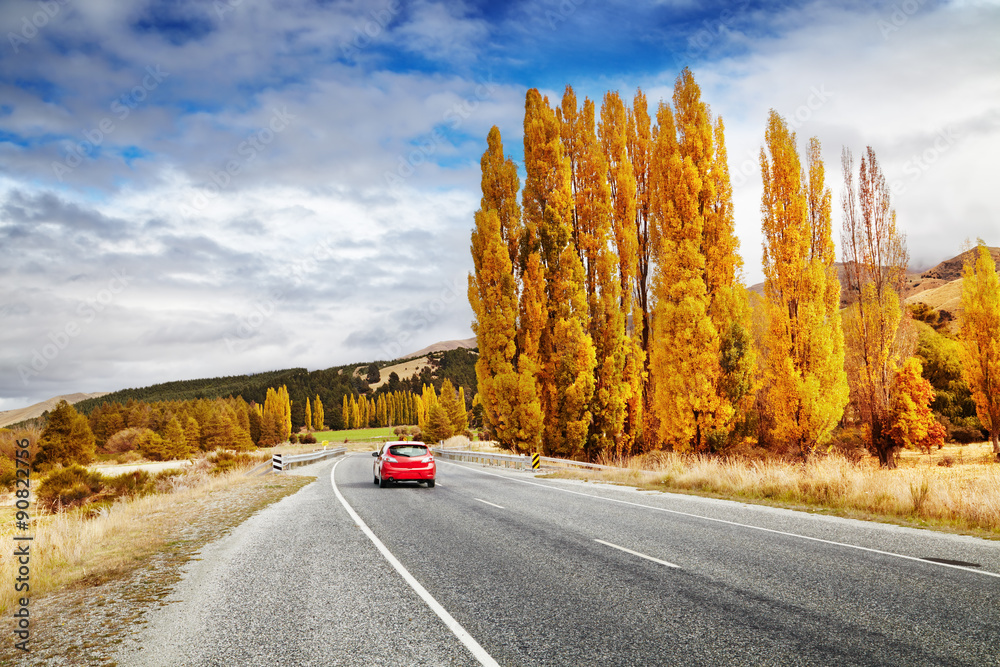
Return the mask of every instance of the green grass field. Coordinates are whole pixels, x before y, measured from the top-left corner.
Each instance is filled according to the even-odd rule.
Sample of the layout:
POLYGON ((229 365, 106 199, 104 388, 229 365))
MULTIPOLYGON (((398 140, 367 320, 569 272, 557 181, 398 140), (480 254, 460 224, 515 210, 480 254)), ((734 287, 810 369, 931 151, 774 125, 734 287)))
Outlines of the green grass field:
POLYGON ((343 443, 345 439, 350 442, 384 442, 385 440, 395 438, 392 427, 381 427, 379 428, 355 429, 347 430, 315 432, 314 434, 319 442, 343 443))

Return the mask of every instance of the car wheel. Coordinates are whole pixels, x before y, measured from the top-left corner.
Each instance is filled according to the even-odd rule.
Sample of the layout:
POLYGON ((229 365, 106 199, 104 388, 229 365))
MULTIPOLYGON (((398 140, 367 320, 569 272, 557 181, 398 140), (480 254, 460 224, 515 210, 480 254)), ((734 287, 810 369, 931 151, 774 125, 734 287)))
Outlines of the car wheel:
POLYGON ((435 486, 435 480, 432 479, 427 481, 427 487, 430 488, 434 488, 435 486))
POLYGON ((379 483, 379 479, 378 477, 373 475, 373 482, 374 484, 378 484, 379 483))
POLYGON ((381 488, 387 488, 389 484, 387 480, 384 478, 380 478, 378 481, 380 489, 381 488))

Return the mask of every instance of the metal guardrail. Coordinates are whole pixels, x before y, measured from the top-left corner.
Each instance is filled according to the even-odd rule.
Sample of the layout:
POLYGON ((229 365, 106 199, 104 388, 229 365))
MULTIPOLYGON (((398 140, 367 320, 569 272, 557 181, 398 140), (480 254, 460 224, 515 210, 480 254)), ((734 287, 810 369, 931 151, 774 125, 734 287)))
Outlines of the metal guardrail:
MULTIPOLYGON (((532 457, 525 455, 514 455, 485 452, 475 452, 467 450, 455 450, 432 448, 433 453, 440 458, 447 460, 461 461, 528 470, 532 469, 532 457)), ((543 466, 549 468, 571 468, 604 469, 608 470, 617 469, 613 466, 604 465, 558 458, 541 456, 539 459, 543 466)))
POLYGON ((304 454, 289 455, 281 454, 272 455, 272 471, 279 472, 290 468, 297 464, 307 463, 319 460, 325 458, 345 454, 347 450, 345 447, 336 447, 338 448, 320 450, 304 454))

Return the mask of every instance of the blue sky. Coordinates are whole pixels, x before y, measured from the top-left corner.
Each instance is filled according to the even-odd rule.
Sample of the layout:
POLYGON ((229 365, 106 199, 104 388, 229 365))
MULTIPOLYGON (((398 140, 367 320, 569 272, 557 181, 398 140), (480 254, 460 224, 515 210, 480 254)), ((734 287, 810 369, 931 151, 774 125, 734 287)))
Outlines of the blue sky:
POLYGON ((761 281, 759 149, 769 108, 790 120, 801 142, 814 135, 822 141, 839 229, 840 149, 874 147, 892 186, 901 228, 907 233, 912 268, 924 268, 958 253, 966 238, 1000 245, 995 156, 1000 153, 1000 6, 995 2, 784 3, 640 2, 492 2, 257 0, 179 1, 11 0, 0 7, 0 411, 56 395, 296 366, 314 368, 401 355, 439 340, 471 337, 466 288, 472 215, 478 204, 478 163, 490 125, 499 125, 509 153, 519 161, 524 91, 537 86, 555 102, 570 83, 581 99, 618 89, 628 100, 640 86, 653 106, 669 96, 680 68, 690 66, 712 110, 724 120, 746 283, 761 281))

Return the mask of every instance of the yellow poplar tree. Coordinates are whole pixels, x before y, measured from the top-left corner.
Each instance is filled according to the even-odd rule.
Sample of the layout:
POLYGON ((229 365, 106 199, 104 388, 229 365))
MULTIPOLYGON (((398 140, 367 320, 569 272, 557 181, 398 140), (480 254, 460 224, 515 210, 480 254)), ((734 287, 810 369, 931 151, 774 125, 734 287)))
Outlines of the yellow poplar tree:
POLYGON ((279 404, 280 400, 277 391, 273 388, 268 387, 263 408, 261 426, 261 446, 269 447, 284 441, 288 436, 282 436, 283 428, 283 411, 279 404))
POLYGON ((310 399, 307 397, 306 401, 305 414, 304 420, 306 429, 311 431, 312 427, 312 412, 310 399))
MULTIPOLYGON (((600 113, 599 136, 607 170, 607 182, 611 204, 612 233, 619 263, 617 268, 620 306, 625 331, 624 346, 625 365, 622 371, 623 393, 625 412, 621 433, 617 441, 615 455, 629 454, 642 437, 644 391, 647 359, 642 336, 649 319, 632 293, 646 293, 632 287, 638 283, 639 259, 642 255, 639 250, 639 231, 643 229, 637 208, 638 184, 629 151, 630 113, 616 91, 605 94, 600 113)), ((645 99, 637 97, 637 103, 645 104, 645 99)))
POLYGON ((578 111, 576 96, 568 85, 558 115, 561 122, 561 136, 571 167, 573 237, 577 252, 583 263, 584 285, 588 307, 588 333, 595 350, 594 387, 590 410, 592 414, 586 445, 586 453, 589 459, 602 452, 620 453, 631 446, 622 436, 627 407, 633 387, 625 373, 629 348, 625 328, 625 312, 622 307, 621 285, 618 273, 619 261, 612 245, 613 210, 608 178, 609 168, 596 133, 594 103, 588 99, 584 101, 582 113, 578 111))
POLYGON ((765 302, 768 321, 764 383, 772 440, 791 444, 802 458, 807 458, 839 422, 849 398, 839 304, 840 292, 832 234, 830 190, 825 187, 820 145, 815 138, 810 141, 808 182, 803 182, 804 176, 793 134, 783 119, 772 109, 765 134, 766 147, 761 149, 760 159, 764 186, 761 206, 764 243, 765 302))
POLYGON ((738 409, 750 401, 753 358, 749 344, 749 310, 743 288, 738 281, 741 262, 733 226, 731 196, 721 120, 713 126, 711 115, 689 70, 685 69, 675 82, 673 111, 663 102, 657 112, 658 129, 650 167, 651 181, 652 250, 657 270, 654 276, 653 336, 650 364, 652 398, 650 424, 655 424, 659 442, 679 451, 715 448, 725 444, 738 409))
POLYGON ((1000 461, 1000 279, 997 274, 996 266, 985 244, 980 240, 972 260, 965 263, 963 276, 961 302, 962 308, 960 340, 962 344, 963 376, 972 393, 980 421, 988 431, 995 455, 1000 461))
POLYGON ((519 265, 521 234, 521 209, 517 201, 519 182, 515 163, 504 156, 500 131, 494 126, 488 135, 488 147, 481 160, 482 180, 481 208, 476 213, 471 247, 475 270, 469 277, 469 300, 475 315, 472 331, 476 332, 479 355, 476 365, 477 381, 488 426, 499 442, 516 450, 530 450, 536 445, 541 426, 533 364, 519 352, 517 343, 518 293, 516 269, 519 265), (524 359, 523 369, 519 371, 519 359, 524 359))
POLYGON ((595 350, 587 329, 588 314, 582 262, 572 242, 572 198, 569 160, 564 156, 559 123, 547 100, 535 88, 527 92, 524 124, 525 180, 523 207, 527 227, 538 231, 537 253, 543 269, 546 303, 545 321, 539 340, 539 385, 544 427, 543 451, 573 458, 583 454, 591 417, 589 407, 594 388, 595 350))
POLYGON ((899 445, 890 435, 893 400, 892 392, 897 369, 905 356, 900 329, 902 314, 900 294, 908 261, 904 237, 897 231, 895 212, 891 205, 891 192, 878 163, 873 149, 869 146, 860 163, 857 187, 853 177, 853 158, 846 146, 841 154, 845 185, 842 197, 843 217, 842 241, 844 274, 848 292, 857 298, 845 319, 845 338, 848 342, 847 369, 852 401, 857 405, 866 434, 866 444, 883 467, 895 468, 899 445))
POLYGON ((324 427, 325 416, 323 404, 318 393, 313 404, 313 413, 312 426, 313 430, 321 431, 324 427))

